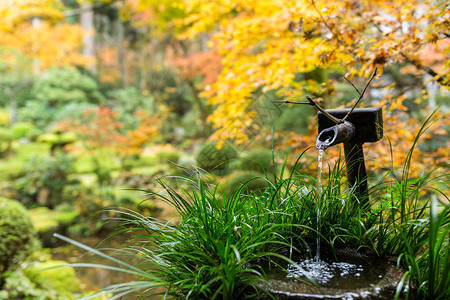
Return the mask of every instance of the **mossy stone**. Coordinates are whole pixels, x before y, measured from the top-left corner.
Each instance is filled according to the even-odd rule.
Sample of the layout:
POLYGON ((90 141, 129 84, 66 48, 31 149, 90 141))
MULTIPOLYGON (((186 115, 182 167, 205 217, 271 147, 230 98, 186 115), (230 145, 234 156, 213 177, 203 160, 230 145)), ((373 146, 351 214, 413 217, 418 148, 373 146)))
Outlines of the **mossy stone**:
POLYGON ((81 288, 81 284, 73 268, 69 266, 67 262, 58 260, 49 260, 51 261, 42 262, 24 269, 26 276, 43 288, 58 291, 62 295, 68 296, 75 292, 79 292, 81 288))
POLYGON ((44 233, 50 231, 56 230, 60 225, 68 225, 73 224, 80 212, 74 210, 70 211, 66 211, 52 210, 46 207, 40 207, 38 208, 30 209, 29 212, 32 222, 39 233, 44 233))

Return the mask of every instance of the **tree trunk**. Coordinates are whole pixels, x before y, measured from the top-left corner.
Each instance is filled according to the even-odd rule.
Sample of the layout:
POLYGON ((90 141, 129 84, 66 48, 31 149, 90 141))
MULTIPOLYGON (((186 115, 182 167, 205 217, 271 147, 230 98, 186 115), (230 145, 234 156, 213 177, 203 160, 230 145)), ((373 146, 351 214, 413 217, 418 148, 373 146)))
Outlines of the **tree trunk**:
POLYGON ((121 77, 122 85, 123 89, 124 88, 128 85, 128 79, 126 71, 125 52, 125 31, 123 22, 119 18, 117 21, 117 35, 118 49, 117 56, 119 73, 121 77))
POLYGON ((17 121, 17 115, 18 107, 17 100, 15 96, 15 93, 12 88, 8 87, 9 86, 4 86, 4 90, 9 99, 11 107, 10 115, 11 121, 11 125, 15 124, 17 121))
MULTIPOLYGON (((38 59, 34 58, 33 61, 33 75, 38 75, 40 72, 40 63, 38 59)), ((39 18, 36 17, 32 19, 32 26, 36 28, 40 26, 41 23, 39 18)), ((36 52, 39 50, 37 49, 33 49, 34 52, 36 52)))
MULTIPOLYGON (((80 16, 80 24, 84 32, 83 41, 84 46, 83 51, 83 55, 89 58, 95 58, 95 36, 94 17, 93 4, 82 4, 82 8, 80 16)), ((96 69, 95 63, 91 63, 89 67, 90 70, 95 73, 96 69)))
POLYGON ((424 77, 425 85, 426 83, 426 88, 428 95, 428 108, 432 111, 436 109, 437 107, 436 99, 436 95, 438 91, 439 88, 436 82, 430 75, 426 74, 424 77))

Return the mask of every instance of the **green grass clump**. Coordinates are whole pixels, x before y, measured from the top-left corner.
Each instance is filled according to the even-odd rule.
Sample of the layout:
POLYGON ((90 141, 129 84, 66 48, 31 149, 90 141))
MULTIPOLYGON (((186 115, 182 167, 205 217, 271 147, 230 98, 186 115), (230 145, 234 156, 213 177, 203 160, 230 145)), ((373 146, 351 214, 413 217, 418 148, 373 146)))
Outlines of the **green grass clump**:
MULTIPOLYGON (((449 265, 449 236, 450 206, 437 204, 436 192, 448 202, 448 197, 434 188, 434 181, 445 181, 444 177, 438 177, 435 168, 419 178, 410 179, 411 158, 418 139, 428 126, 427 120, 418 136, 405 161, 400 182, 393 175, 394 169, 370 190, 370 209, 363 209, 353 194, 354 187, 348 189, 343 174, 344 167, 340 159, 329 169, 328 177, 320 191, 316 188, 315 178, 295 173, 286 174, 285 164, 280 168, 280 172, 272 181, 268 180, 268 187, 262 192, 257 194, 247 191, 250 181, 238 186, 233 194, 220 194, 217 185, 202 181, 200 176, 194 178, 177 176, 173 185, 159 179, 162 192, 147 191, 149 198, 163 201, 175 208, 180 216, 178 221, 164 221, 142 216, 133 211, 122 212, 123 232, 135 232, 135 238, 130 239, 130 246, 118 252, 134 257, 136 264, 115 258, 66 238, 59 237, 96 254, 108 258, 119 266, 102 266, 110 269, 137 275, 140 279, 136 281, 107 287, 102 293, 116 293, 117 298, 134 291, 144 298, 154 294, 162 294, 169 298, 198 299, 236 299, 253 296, 257 298, 259 293, 267 293, 259 282, 264 281, 264 271, 260 267, 261 261, 276 258, 291 261, 283 253, 290 253, 308 248, 315 248, 315 241, 318 236, 322 245, 331 249, 353 246, 355 251, 386 257, 397 257, 398 264, 404 268, 405 274, 397 289, 397 299, 406 288, 406 297, 412 292, 422 299, 448 299, 450 290, 449 265), (163 287, 165 291, 159 292, 155 287, 163 287)), ((77 266, 94 267, 88 264, 73 264, 77 266)))
MULTIPOLYGON (((138 275, 143 280, 122 286, 120 295, 140 289, 151 289, 159 285, 167 289, 164 293, 173 297, 189 297, 193 299, 235 299, 246 293, 266 292, 257 284, 262 274, 259 264, 259 260, 274 256, 279 257, 278 250, 291 245, 289 239, 284 239, 294 233, 295 221, 285 212, 298 210, 298 197, 282 202, 275 189, 268 190, 264 198, 242 192, 247 189, 244 184, 238 191, 226 198, 219 194, 215 186, 204 182, 200 179, 178 176, 175 180, 184 182, 184 186, 190 186, 186 190, 176 191, 163 180, 157 180, 165 192, 161 193, 149 192, 149 196, 164 201, 175 208, 181 217, 179 223, 166 222, 142 216, 132 211, 122 212, 124 227, 128 230, 136 230, 138 239, 146 241, 146 247, 132 246, 127 249, 128 253, 135 252, 142 258, 138 263, 138 268, 110 257, 110 259, 121 266, 122 271, 138 275)), ((107 256, 96 250, 72 242, 102 256, 107 256)), ((142 294, 146 297, 158 292, 149 291, 142 294)), ((305 201, 311 201, 310 194, 304 194, 305 201)), ((103 291, 112 292, 117 285, 103 291)))

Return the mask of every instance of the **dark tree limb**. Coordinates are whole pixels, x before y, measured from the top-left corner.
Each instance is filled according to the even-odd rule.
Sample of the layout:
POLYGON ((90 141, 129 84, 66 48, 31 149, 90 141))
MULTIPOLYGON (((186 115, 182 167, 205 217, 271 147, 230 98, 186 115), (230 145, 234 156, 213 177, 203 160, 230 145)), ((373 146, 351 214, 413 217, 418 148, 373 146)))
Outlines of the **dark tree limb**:
POLYGON ((450 87, 450 81, 445 79, 444 75, 440 75, 430 67, 422 65, 419 61, 412 59, 403 53, 401 53, 402 57, 406 60, 405 61, 413 65, 418 69, 424 71, 433 77, 437 82, 443 86, 450 87))

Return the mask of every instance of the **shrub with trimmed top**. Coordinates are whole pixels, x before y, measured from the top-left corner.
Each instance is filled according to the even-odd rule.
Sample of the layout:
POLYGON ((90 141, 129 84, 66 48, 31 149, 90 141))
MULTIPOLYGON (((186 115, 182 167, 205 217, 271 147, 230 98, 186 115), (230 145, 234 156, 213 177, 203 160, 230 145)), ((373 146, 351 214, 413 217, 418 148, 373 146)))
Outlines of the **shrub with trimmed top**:
POLYGON ((234 147, 228 143, 224 143, 219 149, 217 142, 211 142, 202 146, 196 157, 196 160, 199 167, 207 171, 214 171, 212 170, 222 171, 226 169, 230 161, 231 160, 237 158, 238 154, 234 147))
POLYGON ((221 190, 225 192, 225 194, 230 194, 235 192, 245 184, 245 188, 244 192, 248 192, 252 191, 256 192, 265 190, 269 186, 269 182, 264 176, 264 174, 254 171, 235 171, 226 177, 224 179, 221 185, 221 190))
POLYGON ((273 163, 272 154, 272 150, 270 149, 258 148, 260 149, 254 149, 244 154, 241 159, 240 158, 236 165, 236 169, 247 171, 251 171, 264 172, 273 173, 274 168, 273 163))

